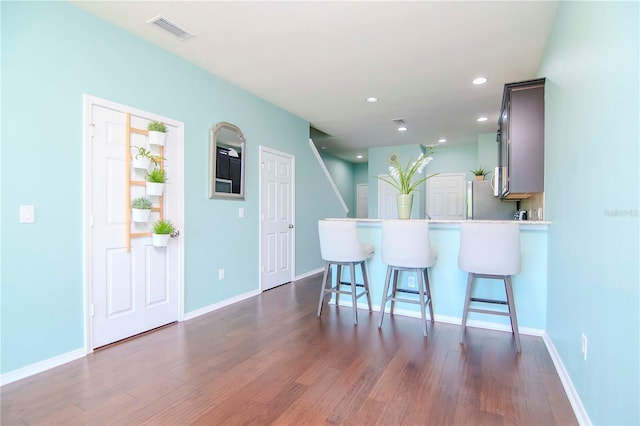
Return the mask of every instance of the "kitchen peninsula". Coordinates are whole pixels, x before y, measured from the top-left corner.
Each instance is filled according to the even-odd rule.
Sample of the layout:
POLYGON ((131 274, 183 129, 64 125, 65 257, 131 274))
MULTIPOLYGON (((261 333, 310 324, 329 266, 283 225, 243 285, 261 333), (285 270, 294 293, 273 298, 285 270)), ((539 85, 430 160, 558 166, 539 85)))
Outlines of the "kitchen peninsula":
MULTIPOLYGON (((518 221, 521 232, 521 272, 513 277, 514 296, 520 331, 524 334, 542 334, 546 326, 547 272, 547 233, 550 222, 544 221, 518 221)), ((458 268, 458 256, 461 220, 425 220, 429 223, 431 244, 437 253, 437 260, 435 265, 429 272, 435 316, 436 321, 460 324, 464 302, 467 274, 458 268)), ((374 311, 379 311, 386 273, 386 266, 381 259, 381 224, 383 220, 377 219, 329 219, 357 221, 358 236, 362 243, 373 244, 376 249, 374 257, 367 262, 370 289, 374 311)), ((510 330, 507 317, 470 313, 468 325, 503 330, 510 330)), ((504 285, 496 280, 488 280, 487 285, 477 286, 477 297, 496 298, 504 298, 504 285)), ((398 303, 395 310, 396 314, 420 317, 419 309, 416 305, 398 303)), ((416 290, 415 284, 410 278, 416 274, 401 273, 399 279, 399 289, 416 290)), ((350 305, 342 298, 340 304, 350 305)), ((366 303, 358 306, 366 310, 366 303)), ((348 271, 343 278, 348 282, 348 271)), ((501 222, 499 221, 472 221, 476 222, 501 222)), ((361 276, 357 275, 358 282, 362 282, 361 276)), ((489 252, 492 247, 485 247, 489 252)))

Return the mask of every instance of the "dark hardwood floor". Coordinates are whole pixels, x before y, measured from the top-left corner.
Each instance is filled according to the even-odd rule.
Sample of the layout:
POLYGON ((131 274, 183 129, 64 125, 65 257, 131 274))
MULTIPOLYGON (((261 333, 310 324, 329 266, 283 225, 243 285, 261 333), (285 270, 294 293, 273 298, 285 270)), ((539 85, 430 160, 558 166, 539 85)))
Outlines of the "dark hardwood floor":
POLYGON ((317 276, 276 288, 261 295, 183 323, 174 324, 97 351, 87 357, 2 387, 1 425, 40 424, 90 425, 125 424, 174 425, 194 424, 211 425, 252 424, 313 425, 319 424, 390 425, 412 424, 419 425, 533 425, 578 424, 541 338, 522 335, 522 355, 516 354, 510 333, 469 328, 465 347, 458 345, 459 327, 436 322, 429 326, 429 338, 423 338, 418 318, 386 317, 382 330, 377 329, 377 315, 359 311, 359 326, 353 326, 350 308, 325 307, 321 320, 315 314, 321 276, 317 276))

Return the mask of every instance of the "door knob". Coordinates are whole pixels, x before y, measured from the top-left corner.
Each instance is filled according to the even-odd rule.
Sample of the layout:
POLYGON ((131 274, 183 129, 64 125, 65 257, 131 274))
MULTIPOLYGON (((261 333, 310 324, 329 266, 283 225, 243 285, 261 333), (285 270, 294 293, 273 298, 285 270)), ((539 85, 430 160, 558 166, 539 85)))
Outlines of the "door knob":
POLYGON ((293 224, 289 224, 288 228, 291 229, 295 228, 294 227, 294 225, 293 224))
POLYGON ((179 236, 180 234, 179 230, 174 230, 176 231, 173 231, 170 235, 171 238, 175 238, 179 236))

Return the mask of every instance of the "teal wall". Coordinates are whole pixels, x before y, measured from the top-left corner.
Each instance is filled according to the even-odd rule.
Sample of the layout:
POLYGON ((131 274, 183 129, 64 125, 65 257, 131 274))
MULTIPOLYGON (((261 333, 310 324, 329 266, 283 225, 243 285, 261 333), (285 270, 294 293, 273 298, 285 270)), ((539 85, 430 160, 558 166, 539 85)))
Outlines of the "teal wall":
POLYGON ((429 173, 466 173, 468 179, 472 179, 473 174, 469 171, 478 167, 478 143, 461 145, 450 145, 442 144, 436 147, 433 157, 434 159, 429 166, 429 173))
POLYGON ((557 14, 538 74, 546 78, 545 177, 546 217, 553 222, 549 232, 548 293, 547 331, 559 353, 591 421, 595 424, 639 424, 640 353, 639 270, 639 124, 639 2, 560 2, 557 14), (586 362, 581 355, 581 333, 588 337, 588 356, 586 362))
POLYGON ((186 313, 256 289, 259 281, 259 205, 258 194, 259 144, 290 153, 296 158, 296 275, 322 267, 317 236, 317 219, 344 214, 316 159, 308 145, 309 123, 189 63, 66 2, 13 2, 1 1, 2 120, 1 137, 1 286, 1 372, 4 373, 84 347, 83 242, 83 94, 89 94, 185 122, 185 222, 182 234, 185 246, 185 309, 186 313), (209 129, 219 121, 233 122, 243 130, 247 140, 247 201, 211 200, 207 197, 209 129), (18 225, 18 209, 23 203, 36 206, 36 224, 18 225), (226 268, 226 279, 222 283, 214 279, 217 268, 226 268), (238 207, 245 207, 246 218, 237 218, 238 207), (153 63, 156 71, 150 72, 149 63, 153 63))
MULTIPOLYGON (((494 169, 498 166, 498 144, 496 141, 496 133, 486 133, 478 135, 477 150, 478 148, 476 168, 481 167, 491 172, 487 177, 488 178, 492 177, 494 173, 494 169)), ((472 179, 472 174, 468 173, 469 178, 472 179)))
POLYGON ((356 206, 355 201, 356 193, 354 175, 354 164, 350 162, 334 156, 325 152, 320 152, 320 155, 333 179, 336 186, 349 210, 345 217, 355 218, 355 212, 356 206))
POLYGON ((368 184, 368 177, 369 179, 368 170, 368 163, 367 162, 363 163, 354 163, 354 182, 357 186, 357 184, 368 184))

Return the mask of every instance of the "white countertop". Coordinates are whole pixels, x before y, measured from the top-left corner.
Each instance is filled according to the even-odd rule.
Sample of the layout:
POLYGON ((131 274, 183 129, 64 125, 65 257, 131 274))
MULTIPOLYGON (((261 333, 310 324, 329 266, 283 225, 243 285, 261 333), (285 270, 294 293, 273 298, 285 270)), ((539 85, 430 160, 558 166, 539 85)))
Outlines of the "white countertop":
POLYGON ((384 220, 405 220, 424 221, 433 224, 446 224, 475 223, 511 223, 515 222, 521 225, 550 225, 551 221, 532 221, 526 220, 522 221, 510 220, 441 220, 419 219, 374 219, 352 218, 326 218, 326 220, 339 220, 354 221, 366 223, 378 223, 384 220))

